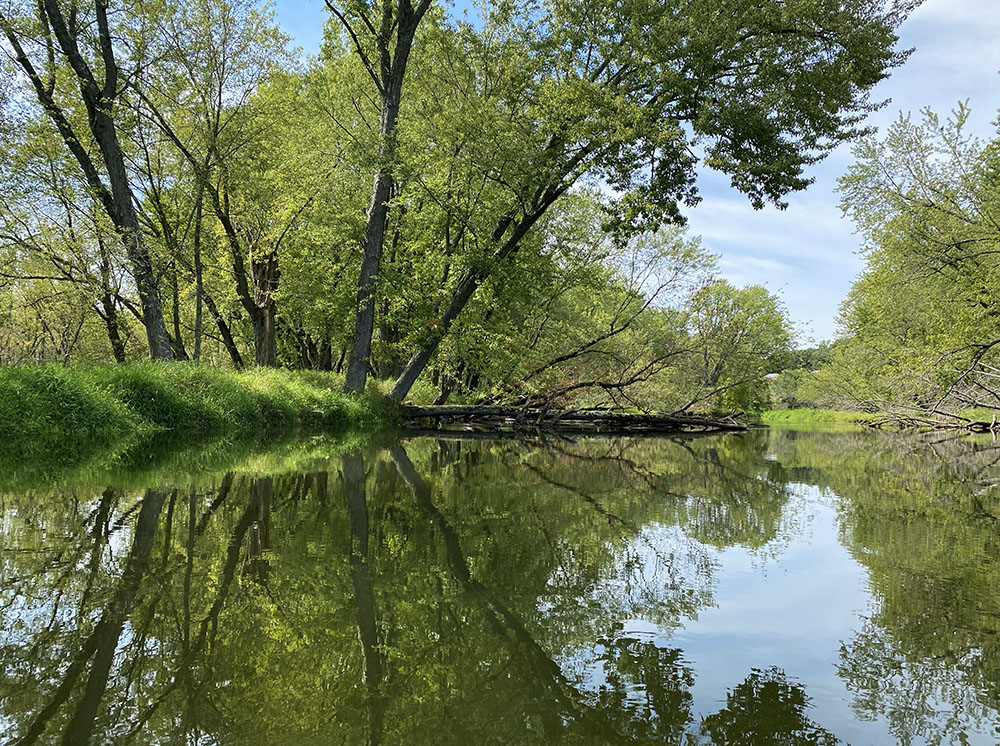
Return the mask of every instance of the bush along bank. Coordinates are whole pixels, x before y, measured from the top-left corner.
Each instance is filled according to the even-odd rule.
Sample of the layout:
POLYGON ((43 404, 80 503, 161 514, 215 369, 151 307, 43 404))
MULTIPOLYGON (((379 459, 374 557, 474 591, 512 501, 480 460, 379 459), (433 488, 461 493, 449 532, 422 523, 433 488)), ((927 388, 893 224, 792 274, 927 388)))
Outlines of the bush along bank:
POLYGON ((58 461, 69 461, 130 436, 150 432, 167 431, 190 436, 242 431, 249 435, 269 430, 297 430, 329 432, 387 428, 392 421, 392 407, 370 398, 349 396, 341 392, 342 380, 334 374, 270 369, 239 372, 181 363, 78 367, 46 365, 0 367, 0 453, 7 459, 29 458, 43 455, 58 461))

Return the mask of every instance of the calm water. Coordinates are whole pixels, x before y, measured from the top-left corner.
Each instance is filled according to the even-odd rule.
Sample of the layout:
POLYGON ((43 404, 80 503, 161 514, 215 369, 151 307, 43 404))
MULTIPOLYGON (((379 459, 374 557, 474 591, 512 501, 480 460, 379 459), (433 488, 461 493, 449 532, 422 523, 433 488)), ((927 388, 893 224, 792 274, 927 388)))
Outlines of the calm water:
POLYGON ((847 432, 764 431, 715 437, 533 442, 412 439, 390 448, 354 451, 320 441, 249 459, 226 473, 175 466, 24 491, 23 485, 0 496, 0 744, 412 744, 416 746, 502 744, 782 744, 996 744, 1000 737, 1000 448, 992 443, 847 432))

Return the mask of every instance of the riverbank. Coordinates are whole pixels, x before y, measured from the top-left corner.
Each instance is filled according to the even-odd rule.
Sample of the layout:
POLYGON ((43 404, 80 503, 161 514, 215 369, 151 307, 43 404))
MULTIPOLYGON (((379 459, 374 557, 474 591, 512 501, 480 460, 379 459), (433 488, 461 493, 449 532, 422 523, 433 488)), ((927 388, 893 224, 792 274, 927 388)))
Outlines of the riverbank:
POLYGON ((86 454, 144 434, 163 432, 192 438, 238 432, 250 435, 268 431, 285 432, 304 430, 326 433, 387 428, 393 422, 390 407, 367 397, 354 397, 341 393, 342 379, 332 374, 307 371, 261 370, 237 372, 196 365, 143 363, 133 365, 70 367, 48 365, 0 367, 0 455, 4 460, 32 458, 43 454, 54 461, 75 461, 86 454))
POLYGON ((760 423, 771 426, 793 425, 797 426, 810 425, 820 426, 833 425, 845 425, 862 424, 875 418, 874 414, 852 411, 803 408, 796 409, 770 410, 761 413, 759 417, 760 423))

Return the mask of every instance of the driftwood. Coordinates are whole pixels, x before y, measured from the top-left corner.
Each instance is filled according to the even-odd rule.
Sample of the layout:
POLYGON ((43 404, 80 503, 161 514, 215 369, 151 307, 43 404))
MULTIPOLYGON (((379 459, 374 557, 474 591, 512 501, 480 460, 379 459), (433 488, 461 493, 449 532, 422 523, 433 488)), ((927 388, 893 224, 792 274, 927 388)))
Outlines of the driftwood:
POLYGON ((992 433, 995 437, 1000 431, 1000 425, 995 416, 991 422, 979 420, 974 420, 956 415, 947 415, 954 419, 946 420, 927 417, 900 415, 891 415, 878 420, 861 421, 861 424, 873 429, 890 429, 899 430, 916 429, 942 431, 962 431, 974 433, 992 433))
POLYGON ((470 430, 515 431, 551 430, 569 433, 666 433, 689 432, 694 433, 744 431, 749 426, 732 419, 717 419, 661 414, 636 414, 599 410, 558 410, 468 405, 444 406, 423 406, 403 405, 402 414, 410 427, 429 428, 448 426, 470 430))

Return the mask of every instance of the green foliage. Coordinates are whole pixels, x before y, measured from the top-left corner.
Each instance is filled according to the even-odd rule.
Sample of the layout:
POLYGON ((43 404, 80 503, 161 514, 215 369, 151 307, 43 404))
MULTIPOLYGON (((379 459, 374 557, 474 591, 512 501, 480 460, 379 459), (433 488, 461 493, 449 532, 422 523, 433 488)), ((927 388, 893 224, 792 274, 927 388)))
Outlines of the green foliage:
POLYGON ((709 284, 693 297, 690 324, 696 354, 692 355, 685 371, 687 390, 692 396, 683 409, 699 406, 725 411, 759 411, 768 407, 770 394, 765 376, 784 367, 791 345, 793 336, 786 310, 778 299, 761 286, 755 284, 739 289, 722 280, 709 284))
MULTIPOLYGON (((863 0, 775 5, 709 0, 686 2, 503 2, 484 5, 477 23, 458 22, 436 3, 419 22, 390 149, 381 135, 380 94, 367 69, 380 37, 364 22, 396 6, 345 2, 341 20, 329 15, 319 56, 304 62, 290 48, 266 2, 171 0, 111 9, 111 36, 124 81, 114 115, 176 358, 238 368, 249 365, 330 370, 351 351, 359 267, 373 177, 380 168, 392 174, 381 266, 375 287, 374 378, 394 380, 416 353, 430 352, 412 399, 540 399, 556 405, 595 405, 653 409, 757 410, 767 403, 760 376, 773 371, 790 340, 781 305, 762 290, 715 285, 715 259, 680 229, 682 208, 699 202, 694 175, 700 164, 722 171, 758 207, 808 185, 803 170, 841 142, 859 135, 871 88, 906 57, 895 49, 895 30, 911 4, 863 0)), ((137 362, 145 356, 144 331, 126 249, 23 74, 13 95, 1 99, 0 163, 0 362, 137 362)), ((151 421, 190 420, 210 426, 237 414, 254 427, 292 420, 291 409, 326 405, 235 397, 209 386, 209 403, 196 400, 131 372, 115 383, 151 421)), ((0 12, 8 36, 21 39, 55 83, 54 96, 73 124, 87 125, 73 71, 44 61, 49 28, 35 3, 17 2, 0 12)), ((87 17, 80 29, 92 57, 101 48, 87 17)))
POLYGON ((830 343, 823 340, 817 347, 794 350, 789 354, 786 367, 775 377, 770 379, 770 393, 772 405, 777 409, 824 408, 843 406, 850 408, 850 401, 834 396, 826 384, 830 364, 837 349, 841 342, 830 343))
POLYGON ((963 409, 974 408, 996 411, 1000 403, 994 383, 1000 330, 995 311, 1000 285, 996 223, 1000 208, 997 174, 997 140, 985 144, 967 135, 965 128, 970 111, 961 103, 946 121, 928 110, 918 119, 901 117, 882 140, 867 138, 855 150, 857 161, 841 180, 843 206, 865 236, 866 269, 854 285, 841 311, 843 338, 832 353, 830 366, 817 377, 829 397, 866 410, 949 419, 963 409))
POLYGON ((789 355, 786 369, 802 369, 814 371, 830 362, 832 353, 836 346, 836 342, 832 343, 824 340, 814 347, 793 350, 789 355))

